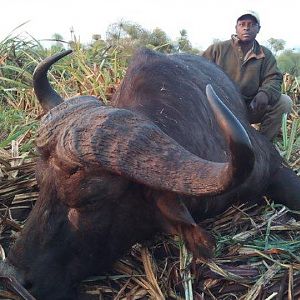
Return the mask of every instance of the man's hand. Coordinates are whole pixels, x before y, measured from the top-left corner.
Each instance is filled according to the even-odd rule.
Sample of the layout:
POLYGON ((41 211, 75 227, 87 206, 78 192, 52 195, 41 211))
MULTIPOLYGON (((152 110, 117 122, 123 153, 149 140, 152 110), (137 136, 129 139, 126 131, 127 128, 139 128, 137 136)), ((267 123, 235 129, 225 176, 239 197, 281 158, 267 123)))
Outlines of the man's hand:
POLYGON ((267 94, 264 92, 259 92, 253 99, 250 104, 250 108, 255 112, 261 113, 265 111, 267 107, 269 101, 268 98, 267 94))

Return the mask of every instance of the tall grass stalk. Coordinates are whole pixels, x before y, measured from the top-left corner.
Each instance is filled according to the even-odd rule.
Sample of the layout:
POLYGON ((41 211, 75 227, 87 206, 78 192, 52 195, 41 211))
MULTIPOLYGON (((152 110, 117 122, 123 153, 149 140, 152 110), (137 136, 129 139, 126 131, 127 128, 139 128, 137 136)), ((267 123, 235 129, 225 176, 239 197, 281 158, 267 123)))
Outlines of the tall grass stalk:
POLYGON ((186 247, 184 242, 181 240, 179 241, 180 261, 180 267, 181 277, 183 281, 183 284, 185 296, 185 300, 193 300, 192 275, 191 277, 191 275, 190 266, 193 258, 191 253, 189 253, 186 247))
POLYGON ((282 120, 282 142, 277 144, 280 150, 281 154, 285 159, 288 163, 289 162, 294 149, 299 146, 299 144, 298 146, 299 140, 298 131, 300 123, 300 119, 298 118, 294 118, 291 122, 291 126, 288 121, 287 114, 284 114, 282 120))

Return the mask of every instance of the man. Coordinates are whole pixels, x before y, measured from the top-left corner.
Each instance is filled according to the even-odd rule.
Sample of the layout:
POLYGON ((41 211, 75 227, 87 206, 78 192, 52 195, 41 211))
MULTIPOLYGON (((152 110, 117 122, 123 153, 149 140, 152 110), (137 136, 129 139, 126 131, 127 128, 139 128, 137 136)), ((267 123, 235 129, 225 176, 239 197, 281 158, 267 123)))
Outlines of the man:
POLYGON ((245 11, 238 16, 235 28, 237 33, 231 36, 231 40, 229 40, 211 45, 203 54, 203 56, 220 66, 238 86, 248 109, 250 123, 260 123, 260 130, 269 140, 273 140, 280 130, 282 117, 284 113, 291 113, 292 101, 287 95, 281 95, 282 75, 279 70, 274 56, 269 49, 261 45, 256 41, 256 37, 260 30, 260 20, 258 14, 253 11, 245 11))

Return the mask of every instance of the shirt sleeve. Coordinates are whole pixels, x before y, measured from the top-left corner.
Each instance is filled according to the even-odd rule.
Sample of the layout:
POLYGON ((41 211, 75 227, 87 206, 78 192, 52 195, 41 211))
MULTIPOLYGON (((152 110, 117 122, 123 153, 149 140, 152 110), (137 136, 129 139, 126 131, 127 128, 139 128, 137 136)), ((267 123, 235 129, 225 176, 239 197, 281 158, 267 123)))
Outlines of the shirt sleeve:
POLYGON ((261 72, 260 77, 261 75, 261 82, 260 87, 258 91, 259 92, 261 91, 266 93, 268 96, 269 100, 269 104, 272 105, 279 101, 280 95, 281 97, 281 87, 283 79, 282 73, 279 71, 275 57, 271 54, 270 55, 266 55, 261 72))
POLYGON ((202 53, 202 56, 206 58, 210 61, 216 63, 216 47, 214 44, 210 46, 202 53))

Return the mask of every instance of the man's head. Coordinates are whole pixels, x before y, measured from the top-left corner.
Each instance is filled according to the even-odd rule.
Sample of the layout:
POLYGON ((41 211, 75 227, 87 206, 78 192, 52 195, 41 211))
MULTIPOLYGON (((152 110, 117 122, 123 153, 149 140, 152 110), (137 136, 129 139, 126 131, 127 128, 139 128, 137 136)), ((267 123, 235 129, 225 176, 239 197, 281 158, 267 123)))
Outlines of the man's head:
POLYGON ((237 36, 241 42, 248 43, 252 43, 255 39, 260 29, 260 19, 257 13, 251 10, 247 10, 239 14, 235 28, 236 28, 236 32, 237 36))

